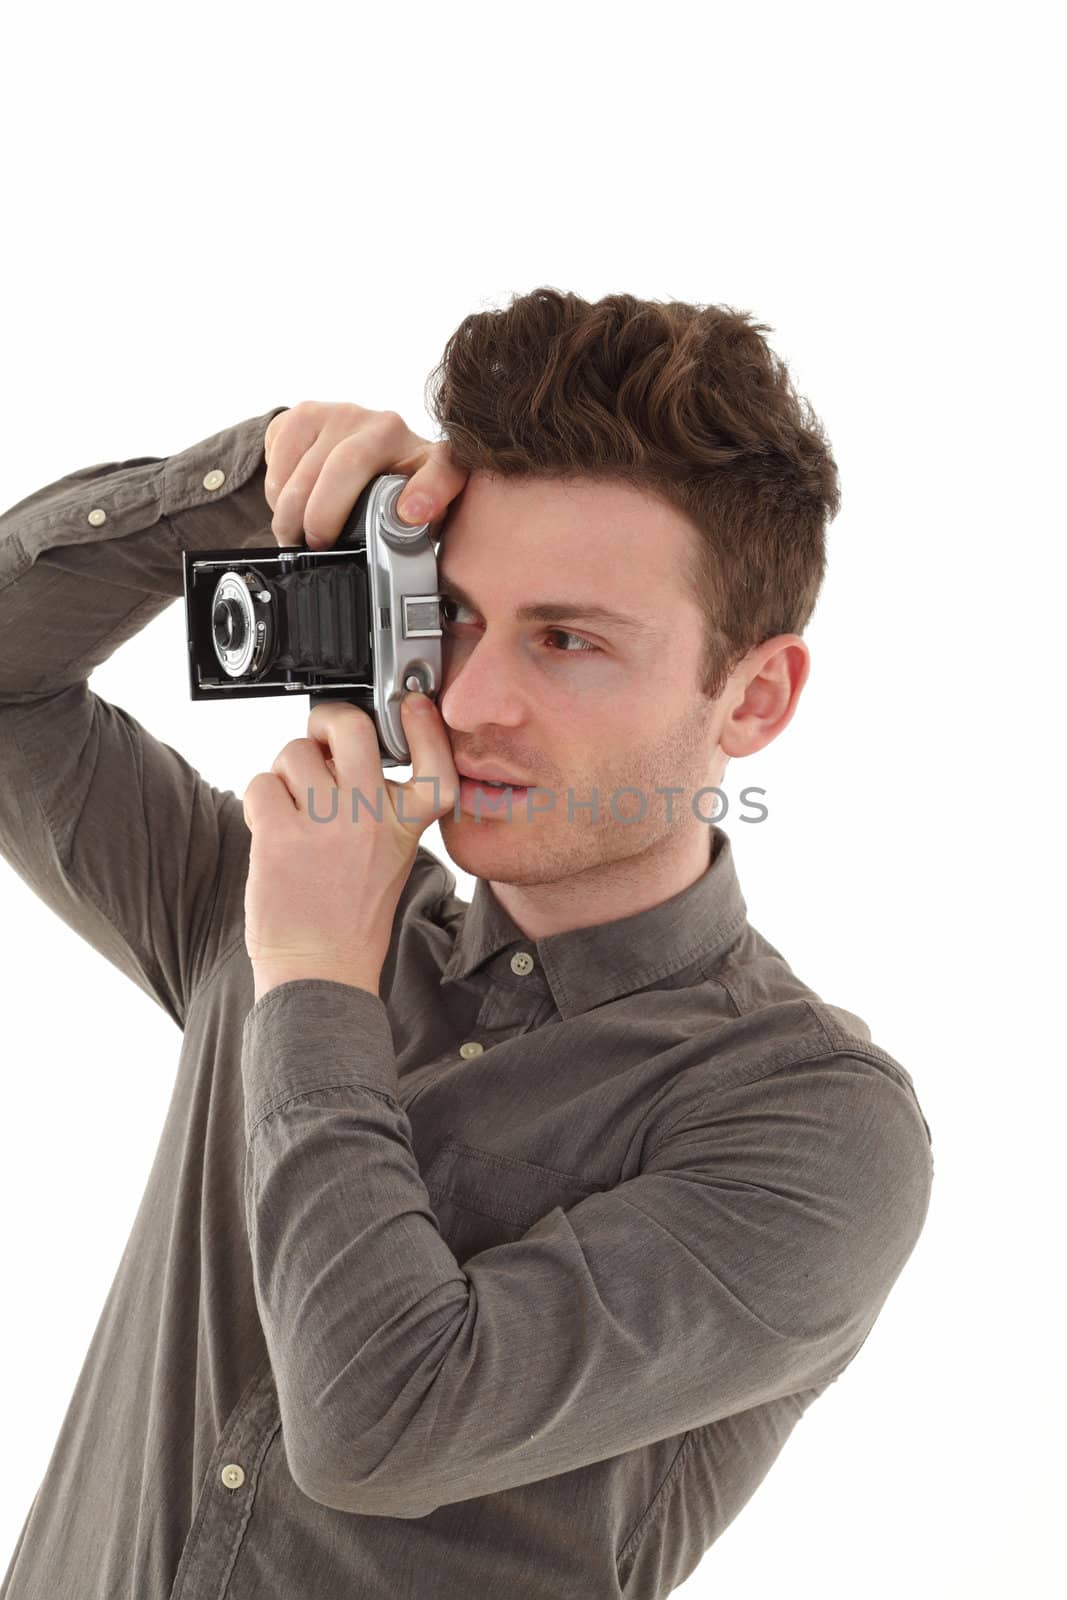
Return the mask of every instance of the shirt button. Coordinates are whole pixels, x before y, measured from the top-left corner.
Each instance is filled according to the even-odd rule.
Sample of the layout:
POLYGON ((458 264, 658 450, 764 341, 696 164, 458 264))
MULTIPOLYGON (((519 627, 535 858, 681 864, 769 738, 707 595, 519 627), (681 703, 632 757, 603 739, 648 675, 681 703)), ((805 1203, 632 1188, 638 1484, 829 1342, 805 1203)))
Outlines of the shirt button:
POLYGON ((469 1041, 462 1044, 459 1051, 460 1055, 465 1058, 471 1058, 483 1053, 483 1045, 476 1041, 469 1041))
POLYGON ((87 519, 92 526, 101 526, 107 519, 107 515, 106 511, 100 508, 96 508, 88 513, 87 519))
POLYGON ((226 1487, 233 1489, 241 1486, 245 1480, 245 1474, 241 1466, 235 1463, 231 1463, 224 1466, 221 1470, 221 1478, 226 1487))
POLYGON ((512 971, 518 975, 526 975, 534 968, 534 959, 528 952, 518 952, 512 956, 510 964, 512 971))
POLYGON ((225 480, 225 473, 219 469, 213 469, 207 473, 203 479, 203 488, 210 490, 214 490, 220 487, 225 480))

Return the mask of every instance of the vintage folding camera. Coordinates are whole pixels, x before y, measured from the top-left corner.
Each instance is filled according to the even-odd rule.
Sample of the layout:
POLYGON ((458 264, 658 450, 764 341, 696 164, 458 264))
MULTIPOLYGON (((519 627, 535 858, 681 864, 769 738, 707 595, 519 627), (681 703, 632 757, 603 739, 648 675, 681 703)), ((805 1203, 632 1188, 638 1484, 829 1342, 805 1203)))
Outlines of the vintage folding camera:
POLYGON ((411 757, 402 728, 399 706, 406 689, 419 689, 433 697, 439 689, 441 674, 441 628, 435 545, 427 524, 413 526, 400 521, 394 507, 408 477, 393 474, 377 476, 364 488, 334 545, 324 550, 271 546, 211 551, 182 551, 191 698, 224 701, 257 695, 308 694, 312 705, 331 699, 349 700, 374 717, 383 768, 409 764, 411 757))

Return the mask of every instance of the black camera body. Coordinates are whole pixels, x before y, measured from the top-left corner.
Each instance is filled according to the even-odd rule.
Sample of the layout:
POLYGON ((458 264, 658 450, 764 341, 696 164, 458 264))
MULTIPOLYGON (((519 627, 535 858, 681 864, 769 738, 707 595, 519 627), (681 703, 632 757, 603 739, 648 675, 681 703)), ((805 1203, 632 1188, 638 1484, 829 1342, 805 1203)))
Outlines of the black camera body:
POLYGON ((441 678, 441 633, 436 554, 428 523, 415 527, 399 519, 394 506, 408 479, 393 473, 372 479, 361 493, 335 544, 327 549, 264 547, 182 552, 191 698, 219 702, 258 695, 308 693, 312 705, 335 698, 352 702, 374 717, 383 768, 409 764, 411 757, 401 725, 400 702, 408 688, 436 695, 441 678))

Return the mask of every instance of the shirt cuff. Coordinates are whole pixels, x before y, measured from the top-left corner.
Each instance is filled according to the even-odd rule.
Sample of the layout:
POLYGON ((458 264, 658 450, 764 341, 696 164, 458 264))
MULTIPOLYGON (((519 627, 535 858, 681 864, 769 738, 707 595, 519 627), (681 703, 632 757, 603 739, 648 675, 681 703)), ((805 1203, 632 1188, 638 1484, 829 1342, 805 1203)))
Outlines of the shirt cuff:
POLYGON ((241 1065, 244 1085, 246 1138, 264 1115, 294 1096, 344 1084, 361 1084, 399 1104, 395 1048, 386 1007, 380 997, 358 986, 324 979, 298 979, 276 985, 254 1003, 243 1024, 241 1065))

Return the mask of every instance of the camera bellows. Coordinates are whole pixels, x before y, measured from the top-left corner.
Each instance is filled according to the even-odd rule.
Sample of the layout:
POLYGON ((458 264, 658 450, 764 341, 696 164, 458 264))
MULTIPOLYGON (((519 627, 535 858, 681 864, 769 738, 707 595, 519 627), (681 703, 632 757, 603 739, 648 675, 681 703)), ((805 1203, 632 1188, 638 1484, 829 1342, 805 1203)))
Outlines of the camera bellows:
POLYGON ((357 562, 349 561, 329 568, 291 573, 271 581, 277 606, 278 650, 270 665, 280 668, 307 668, 325 674, 368 676, 370 671, 369 609, 366 572, 357 562))

